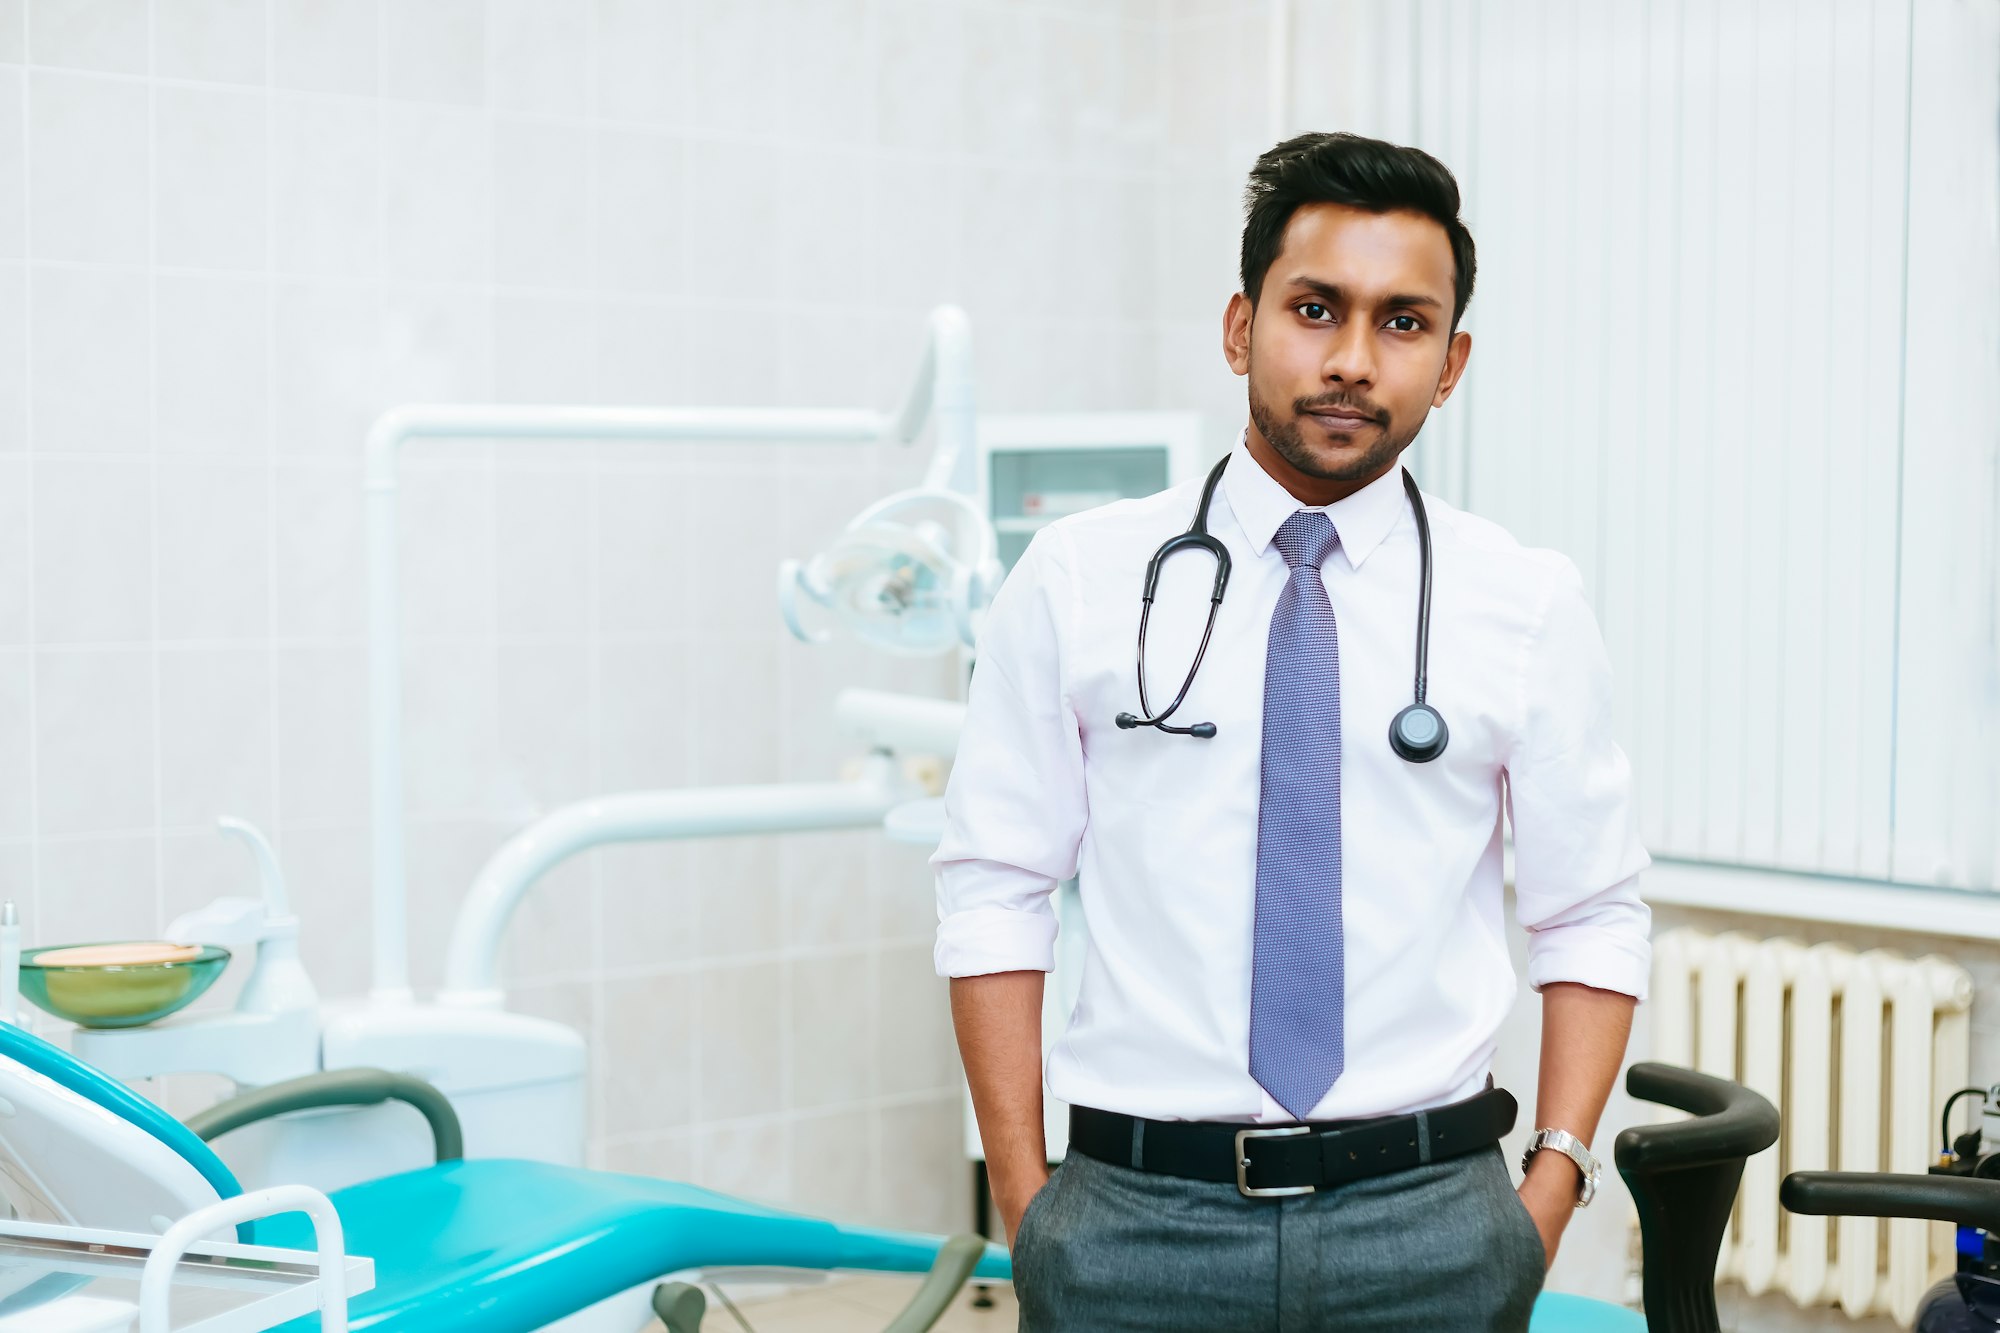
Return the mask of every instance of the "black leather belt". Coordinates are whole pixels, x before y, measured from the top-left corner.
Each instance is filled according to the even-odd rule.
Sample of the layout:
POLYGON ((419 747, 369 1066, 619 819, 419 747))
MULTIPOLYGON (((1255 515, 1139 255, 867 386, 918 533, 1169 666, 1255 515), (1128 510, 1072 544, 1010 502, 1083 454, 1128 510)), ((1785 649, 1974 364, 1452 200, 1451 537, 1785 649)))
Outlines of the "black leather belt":
POLYGON ((1107 1163, 1196 1180, 1234 1184, 1245 1197, 1277 1197, 1300 1194, 1474 1152, 1494 1144, 1512 1130, 1518 1110, 1514 1097, 1503 1089, 1490 1088, 1468 1099, 1415 1113, 1382 1118, 1283 1125, 1248 1125, 1237 1122, 1152 1120, 1080 1106, 1070 1108, 1070 1146, 1107 1163))

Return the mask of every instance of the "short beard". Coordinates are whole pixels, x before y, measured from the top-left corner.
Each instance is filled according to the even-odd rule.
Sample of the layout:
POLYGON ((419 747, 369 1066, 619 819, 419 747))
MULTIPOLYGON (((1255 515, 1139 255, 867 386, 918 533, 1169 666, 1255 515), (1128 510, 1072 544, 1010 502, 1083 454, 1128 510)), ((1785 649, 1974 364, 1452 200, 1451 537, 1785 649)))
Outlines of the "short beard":
POLYGON ((1341 466, 1330 468, 1318 460, 1303 438, 1302 419, 1312 411, 1341 406, 1352 409, 1361 405, 1342 395, 1326 395, 1297 399, 1291 405, 1292 415, 1282 422, 1256 391, 1253 369, 1249 378, 1249 407, 1251 418, 1260 434, 1287 463, 1304 475, 1323 480, 1349 482, 1370 480, 1385 473, 1416 435, 1421 423, 1406 433, 1395 430, 1387 413, 1378 409, 1376 424, 1381 428, 1376 444, 1361 456, 1341 466))

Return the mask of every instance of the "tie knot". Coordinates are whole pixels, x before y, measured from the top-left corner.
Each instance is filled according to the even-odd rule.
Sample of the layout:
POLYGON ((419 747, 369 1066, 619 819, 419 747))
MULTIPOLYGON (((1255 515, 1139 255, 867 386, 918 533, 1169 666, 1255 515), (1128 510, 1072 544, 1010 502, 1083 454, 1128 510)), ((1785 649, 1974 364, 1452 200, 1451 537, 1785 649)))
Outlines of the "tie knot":
POLYGON ((1286 519, 1272 540, 1290 569, 1299 569, 1302 565, 1317 569, 1338 543, 1338 534, 1327 514, 1321 511, 1300 510, 1286 519))

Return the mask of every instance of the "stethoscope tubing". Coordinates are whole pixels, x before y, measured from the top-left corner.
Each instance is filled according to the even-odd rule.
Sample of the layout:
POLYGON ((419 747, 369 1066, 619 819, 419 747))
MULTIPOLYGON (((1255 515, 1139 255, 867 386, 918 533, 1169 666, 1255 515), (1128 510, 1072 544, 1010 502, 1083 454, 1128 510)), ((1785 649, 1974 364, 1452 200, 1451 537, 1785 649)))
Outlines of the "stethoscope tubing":
MULTIPOLYGON (((1142 595, 1142 609, 1137 638, 1137 679, 1141 713, 1120 712, 1114 720, 1121 729, 1152 727, 1167 733, 1211 739, 1217 730, 1209 721, 1182 727, 1168 723, 1186 699, 1209 646, 1230 573, 1230 556, 1225 546, 1207 531, 1207 520, 1214 493, 1230 458, 1226 455, 1208 472, 1190 528, 1162 543, 1148 563, 1142 595), (1186 677, 1168 706, 1157 714, 1152 712, 1145 679, 1147 629, 1162 565, 1171 556, 1189 547, 1206 550, 1216 559, 1216 574, 1203 635, 1186 677)), ((1420 587, 1415 656, 1414 702, 1391 722, 1391 745, 1399 755, 1414 762, 1427 762, 1442 753, 1449 736, 1442 718, 1427 703, 1427 657, 1432 594, 1432 543, 1426 510, 1417 483, 1405 467, 1401 477, 1419 531, 1420 587)))

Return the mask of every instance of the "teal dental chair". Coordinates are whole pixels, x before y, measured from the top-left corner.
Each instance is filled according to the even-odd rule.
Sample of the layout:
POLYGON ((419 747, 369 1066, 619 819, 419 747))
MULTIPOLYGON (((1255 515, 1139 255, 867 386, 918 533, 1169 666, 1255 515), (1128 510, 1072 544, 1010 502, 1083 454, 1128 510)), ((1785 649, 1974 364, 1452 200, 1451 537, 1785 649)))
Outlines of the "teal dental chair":
MULTIPOLYGON (((162 1221, 241 1192, 235 1178, 204 1141, 271 1116, 326 1106, 405 1101, 427 1117, 436 1143, 437 1163, 332 1193, 348 1252, 374 1259, 376 1286, 350 1301, 350 1327, 380 1333, 529 1332, 672 1273, 707 1268, 855 1269, 930 1274, 912 1305, 889 1327, 896 1333, 930 1329, 967 1277, 1012 1280, 1007 1252, 982 1242, 855 1227, 771 1209, 686 1184, 519 1160, 462 1160, 458 1122, 443 1094, 420 1080, 376 1070, 333 1071, 266 1088, 212 1109, 184 1126, 158 1107, 52 1045, 16 1027, 0 1023, 0 1097, 14 1112, 0 1123, 0 1174, 19 1215, 114 1230, 156 1232, 162 1221)), ((700 1292, 684 1283, 664 1283, 652 1300, 671 1333, 694 1333, 703 1312, 700 1292)), ((312 1229, 301 1213, 258 1220, 238 1236, 247 1243, 312 1250, 312 1229)), ((285 1326, 302 1333, 318 1327, 316 1315, 285 1326)))
POLYGON ((1644 1261, 1644 1316, 1616 1306, 1571 1296, 1545 1295, 1536 1306, 1530 1333, 1720 1333, 1713 1283, 1720 1248, 1747 1158, 1776 1142, 1780 1118, 1769 1101, 1739 1084, 1660 1063, 1639 1063, 1628 1070, 1627 1091, 1636 1098, 1689 1112, 1693 1119, 1626 1129, 1618 1135, 1613 1156, 1639 1213, 1644 1261))

